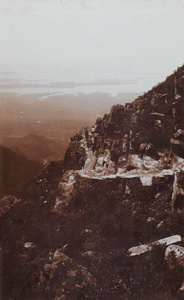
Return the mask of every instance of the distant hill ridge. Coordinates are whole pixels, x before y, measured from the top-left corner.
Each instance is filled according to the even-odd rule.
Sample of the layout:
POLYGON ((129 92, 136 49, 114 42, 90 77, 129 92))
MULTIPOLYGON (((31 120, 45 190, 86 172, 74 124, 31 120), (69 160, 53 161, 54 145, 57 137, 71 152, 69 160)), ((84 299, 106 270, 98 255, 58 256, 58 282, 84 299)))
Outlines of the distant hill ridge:
POLYGON ((19 138, 11 147, 12 150, 18 153, 25 155, 28 159, 33 160, 40 163, 47 163, 52 160, 61 160, 62 158, 63 146, 63 142, 46 136, 42 136, 34 134, 30 134, 30 135, 23 137, 19 138))

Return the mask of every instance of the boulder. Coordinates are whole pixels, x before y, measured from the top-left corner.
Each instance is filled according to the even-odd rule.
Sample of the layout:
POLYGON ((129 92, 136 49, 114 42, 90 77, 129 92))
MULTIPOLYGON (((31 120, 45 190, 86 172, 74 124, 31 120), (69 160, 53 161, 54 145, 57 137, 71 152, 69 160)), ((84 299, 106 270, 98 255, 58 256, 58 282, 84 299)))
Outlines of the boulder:
POLYGON ((147 155, 156 160, 159 160, 160 157, 159 156, 156 149, 155 148, 153 144, 149 143, 148 145, 147 143, 145 150, 147 155))
POLYGON ((184 267, 184 247, 182 247, 178 245, 171 245, 167 247, 165 253, 165 257, 166 261, 168 261, 171 268, 175 266, 173 265, 184 267))
POLYGON ((128 156, 127 167, 130 168, 145 169, 143 161, 140 157, 139 155, 135 154, 131 154, 128 156))
POLYGON ((1 198, 0 199, 0 216, 7 212, 10 208, 14 206, 22 200, 16 198, 15 196, 9 195, 5 195, 1 198))
POLYGON ((31 248, 35 248, 36 246, 31 242, 27 242, 24 244, 24 248, 28 248, 27 249, 31 248))
POLYGON ((83 266, 76 263, 70 258, 63 253, 61 249, 57 249, 51 257, 50 263, 46 263, 42 272, 41 273, 42 280, 45 284, 45 290, 51 290, 53 286, 57 287, 55 293, 56 291, 56 299, 61 299, 68 294, 69 299, 74 299, 74 295, 77 297, 81 290, 85 289, 87 293, 95 288, 96 284, 96 280, 87 269, 83 266))

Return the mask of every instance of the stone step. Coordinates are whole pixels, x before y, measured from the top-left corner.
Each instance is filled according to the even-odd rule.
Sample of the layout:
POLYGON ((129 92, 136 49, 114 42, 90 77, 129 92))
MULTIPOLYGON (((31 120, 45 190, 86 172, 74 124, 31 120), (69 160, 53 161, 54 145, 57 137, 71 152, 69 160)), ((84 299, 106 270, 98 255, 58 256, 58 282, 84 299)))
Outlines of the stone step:
POLYGON ((142 254, 151 250, 156 245, 168 245, 176 243, 181 242, 182 239, 180 235, 176 235, 161 239, 160 239, 154 242, 147 244, 145 244, 133 247, 128 250, 129 257, 130 256, 134 256, 142 254))

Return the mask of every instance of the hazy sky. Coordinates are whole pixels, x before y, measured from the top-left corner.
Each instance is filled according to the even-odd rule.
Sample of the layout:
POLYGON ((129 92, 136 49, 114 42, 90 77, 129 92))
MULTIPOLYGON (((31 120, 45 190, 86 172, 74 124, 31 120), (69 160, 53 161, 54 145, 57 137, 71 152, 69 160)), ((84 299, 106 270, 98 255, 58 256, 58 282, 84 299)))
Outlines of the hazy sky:
POLYGON ((74 81, 83 82, 96 79, 131 79, 151 78, 155 84, 161 79, 173 72, 176 68, 184 63, 184 0, 178 0, 52 0, 0 0, 0 68, 3 73, 7 71, 18 72, 20 76, 26 72, 28 78, 37 79, 47 79, 53 81, 74 81))

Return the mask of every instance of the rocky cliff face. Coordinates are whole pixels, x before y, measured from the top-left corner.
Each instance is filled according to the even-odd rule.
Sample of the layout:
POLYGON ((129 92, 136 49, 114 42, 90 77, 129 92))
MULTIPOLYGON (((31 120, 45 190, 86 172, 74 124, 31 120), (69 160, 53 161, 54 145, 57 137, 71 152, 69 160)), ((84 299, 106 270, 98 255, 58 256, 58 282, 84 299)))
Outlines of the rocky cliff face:
POLYGON ((169 167, 174 153, 179 156, 184 157, 184 71, 184 67, 181 67, 173 74, 166 79, 166 81, 156 86, 150 91, 139 97, 132 103, 128 103, 124 106, 120 105, 114 105, 111 109, 110 113, 102 118, 98 118, 95 125, 90 129, 84 129, 78 134, 73 137, 65 155, 65 162, 69 168, 81 169, 83 167, 87 170, 95 170, 99 173, 108 175, 126 171, 131 169, 154 170, 169 167))

